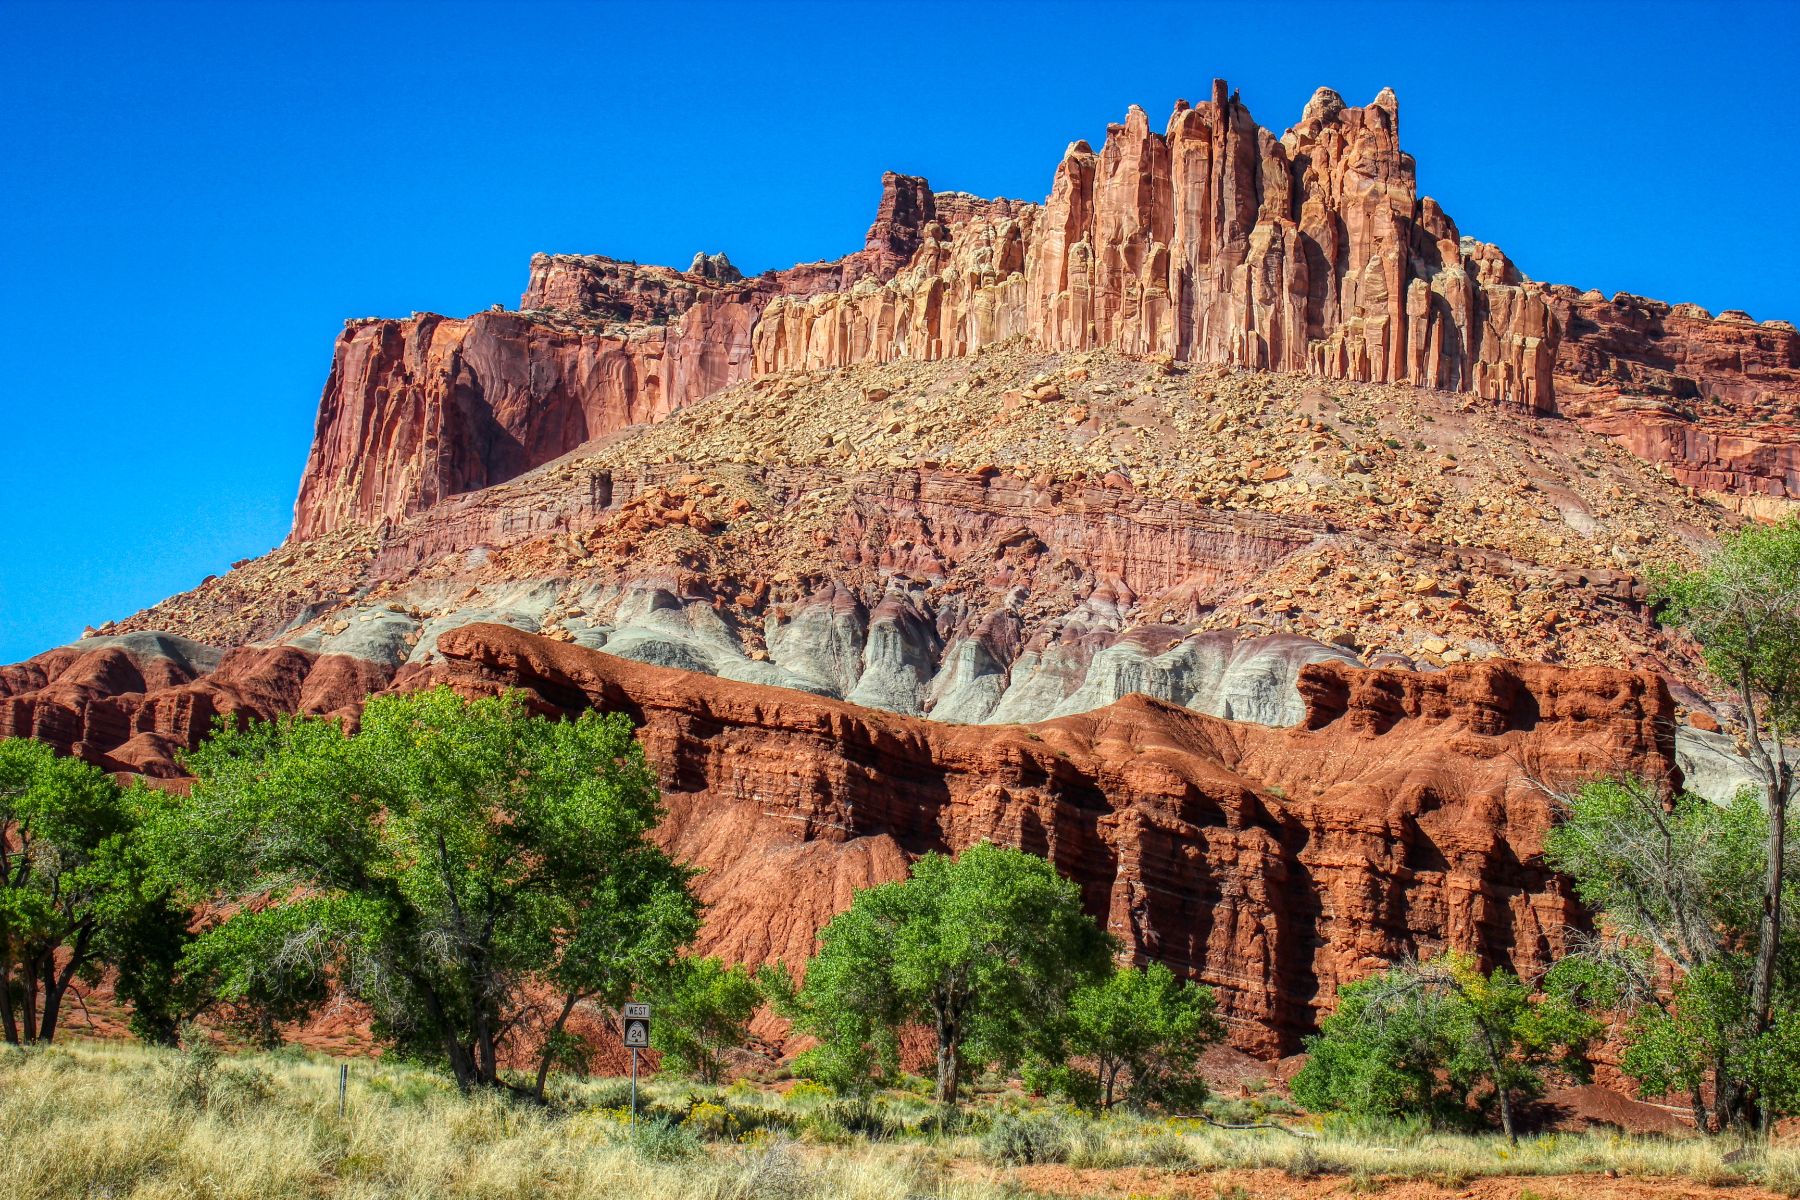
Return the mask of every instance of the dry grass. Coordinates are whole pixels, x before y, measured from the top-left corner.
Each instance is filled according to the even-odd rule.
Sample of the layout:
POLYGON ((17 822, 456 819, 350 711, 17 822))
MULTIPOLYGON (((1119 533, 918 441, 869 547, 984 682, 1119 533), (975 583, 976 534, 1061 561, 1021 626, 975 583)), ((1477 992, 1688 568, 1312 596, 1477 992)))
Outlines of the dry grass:
MULTIPOLYGON (((848 1108, 804 1086, 790 1097, 747 1089, 655 1088, 658 1120, 631 1132, 615 1107, 619 1086, 611 1081, 565 1085, 557 1105, 547 1111, 488 1098, 462 1099, 431 1074, 363 1061, 353 1067, 347 1118, 337 1116, 335 1062, 292 1055, 241 1055, 208 1072, 181 1055, 134 1046, 92 1043, 29 1051, 0 1050, 0 1174, 8 1200, 76 1197, 277 1200, 324 1197, 580 1197, 676 1200, 994 1200, 1019 1194, 1006 1164, 994 1161, 993 1114, 978 1114, 969 1132, 943 1136, 922 1129, 929 1107, 915 1097, 891 1096, 872 1109, 890 1134, 878 1140, 850 1132, 871 1110, 848 1108)), ((1005 1118, 1042 1124, 1049 1159, 1076 1168, 1147 1167, 1184 1171, 1274 1169, 1294 1176, 1344 1175, 1350 1184, 1381 1179, 1429 1179, 1451 1184, 1488 1176, 1582 1176, 1600 1172, 1686 1178, 1703 1185, 1758 1181, 1786 1194, 1800 1194, 1800 1150, 1760 1151, 1728 1165, 1733 1143, 1553 1134, 1508 1147, 1498 1139, 1426 1133, 1382 1136, 1327 1129, 1317 1138, 1223 1131, 1198 1123, 1125 1117, 1095 1122, 1064 1112, 1037 1110, 1005 1118)))

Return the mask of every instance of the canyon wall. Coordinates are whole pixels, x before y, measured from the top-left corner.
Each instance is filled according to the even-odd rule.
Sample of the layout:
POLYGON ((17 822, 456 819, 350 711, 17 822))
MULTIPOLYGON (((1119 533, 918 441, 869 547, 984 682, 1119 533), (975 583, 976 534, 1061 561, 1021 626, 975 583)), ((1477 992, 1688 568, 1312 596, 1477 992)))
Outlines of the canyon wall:
POLYGON ((913 855, 991 841, 1040 853, 1080 886, 1087 906, 1140 962, 1154 959, 1216 988, 1235 1045, 1263 1056, 1294 1053, 1340 985, 1399 958, 1454 947, 1531 976, 1551 963, 1582 916, 1563 882, 1540 858, 1551 800, 1533 783, 1558 784, 1605 769, 1672 777, 1672 700, 1653 674, 1491 662, 1431 675, 1317 663, 1300 672, 1307 716, 1292 730, 1228 722, 1136 695, 1091 712, 1028 727, 951 727, 820 698, 645 665, 488 624, 446 634, 440 665, 402 677, 403 686, 445 681, 467 694, 522 686, 547 713, 596 706, 632 714, 663 785, 668 815, 658 835, 681 857, 705 869, 697 882, 709 910, 701 948, 736 961, 805 963, 818 927, 848 904, 855 889, 900 877, 913 855))
POLYGON ((200 738, 215 715, 332 711, 354 722, 365 692, 449 684, 466 695, 520 687, 542 712, 563 714, 594 706, 630 714, 659 776, 668 813, 657 835, 680 858, 704 869, 697 883, 708 909, 701 949, 736 961, 805 964, 816 932, 859 888, 901 877, 914 856, 990 841, 1040 853, 1080 886, 1086 904, 1139 962, 1156 960, 1217 989, 1234 1045, 1263 1057, 1294 1053, 1342 984, 1403 957, 1454 948, 1532 976, 1560 955, 1583 913, 1540 855, 1551 801, 1542 790, 1602 771, 1627 770, 1674 782, 1673 700, 1653 673, 1488 661, 1429 674, 1318 661, 1298 671, 1304 716, 1290 729, 1226 721, 1137 694, 1085 713, 1027 726, 971 727, 921 720, 822 697, 635 662, 498 625, 475 623, 444 634, 435 660, 388 671, 290 647, 235 650, 221 657, 179 642, 121 641, 7 670, 0 689, 40 686, 34 698, 0 701, 0 726, 43 737, 121 769, 176 775, 167 754, 200 738))
POLYGON ((492 311, 461 319, 419 313, 403 320, 350 320, 338 340, 296 506, 293 536, 302 540, 351 524, 403 519, 446 498, 510 479, 593 438, 653 420, 750 376, 752 331, 768 302, 788 292, 844 288, 867 276, 882 277, 912 258, 934 207, 925 181, 890 173, 863 251, 831 263, 806 264, 745 281, 724 256, 699 254, 686 272, 592 256, 535 255, 519 312, 492 311))

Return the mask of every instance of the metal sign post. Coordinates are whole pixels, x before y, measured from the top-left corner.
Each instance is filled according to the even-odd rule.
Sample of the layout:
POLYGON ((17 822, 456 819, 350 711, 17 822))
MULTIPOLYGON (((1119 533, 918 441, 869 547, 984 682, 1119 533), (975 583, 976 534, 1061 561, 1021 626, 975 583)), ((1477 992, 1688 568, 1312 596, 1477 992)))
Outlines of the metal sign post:
POLYGON ((640 1050, 648 1048, 651 1010, 647 1003, 628 1003, 623 1006, 621 1028, 623 1043, 631 1052, 631 1125, 634 1129, 637 1110, 637 1090, 638 1058, 640 1050))
POLYGON ((340 1063, 338 1094, 338 1114, 340 1118, 344 1117, 346 1110, 348 1063, 340 1063))

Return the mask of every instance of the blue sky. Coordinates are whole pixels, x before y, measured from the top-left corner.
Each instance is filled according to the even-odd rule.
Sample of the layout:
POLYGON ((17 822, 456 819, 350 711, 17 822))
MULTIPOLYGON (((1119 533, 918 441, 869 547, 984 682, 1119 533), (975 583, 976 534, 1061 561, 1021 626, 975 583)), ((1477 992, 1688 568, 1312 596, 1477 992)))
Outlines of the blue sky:
POLYGON ((1264 125, 1285 129, 1320 84, 1359 104, 1392 85, 1423 190, 1439 199, 1465 232, 1500 244, 1534 277, 1800 320, 1800 242, 1792 222, 1800 181, 1800 5, 1250 3, 699 5, 332 3, 0 3, 0 663, 15 661, 184 588, 283 539, 336 333, 347 316, 472 312, 519 296, 533 251, 593 252, 683 266, 697 249, 723 250, 748 272, 857 248, 886 168, 926 175, 937 187, 1041 199, 1063 148, 1141 103, 1159 128, 1177 97, 1204 98, 1214 75, 1229 79, 1264 125))

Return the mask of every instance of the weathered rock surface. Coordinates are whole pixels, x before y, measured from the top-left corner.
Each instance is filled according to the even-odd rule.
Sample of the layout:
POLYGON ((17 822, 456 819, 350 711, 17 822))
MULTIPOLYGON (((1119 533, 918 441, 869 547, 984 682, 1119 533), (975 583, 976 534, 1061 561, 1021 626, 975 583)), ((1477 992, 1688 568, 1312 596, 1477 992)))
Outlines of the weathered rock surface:
POLYGON ((590 256, 536 254, 519 312, 487 312, 461 320, 421 313, 404 320, 352 319, 338 339, 297 504, 294 537, 302 540, 351 523, 403 518, 445 499, 515 477, 589 440, 666 414, 750 375, 752 330, 767 302, 789 291, 813 292, 849 286, 867 275, 888 273, 911 256, 933 207, 925 181, 889 173, 865 250, 834 263, 808 264, 746 281, 724 255, 698 255, 687 272, 590 256))
POLYGON ((1175 361, 1309 373, 1326 379, 1408 384, 1476 395, 1527 413, 1575 415, 1696 488, 1780 499, 1800 490, 1800 339, 1791 325, 1619 296, 1612 300, 1527 280, 1499 249, 1464 237, 1434 201, 1417 195, 1413 160, 1399 148, 1398 104, 1390 91, 1357 108, 1322 88, 1283 136, 1261 128, 1221 81, 1202 104, 1179 105, 1160 134, 1135 106, 1097 152, 1079 141, 1063 156, 1043 205, 933 192, 923 179, 889 174, 862 252, 744 280, 723 256, 699 255, 688 272, 575 255, 537 255, 520 312, 351 322, 339 340, 296 510, 294 536, 301 540, 352 524, 403 518, 455 495, 513 478, 599 435, 655 419, 753 375, 960 356, 1016 339, 1051 353, 1103 348, 1175 361))
POLYGON ((33 737, 113 771, 167 778, 182 774, 175 757, 210 733, 216 719, 268 718, 284 713, 346 714, 359 709, 364 697, 387 686, 395 671, 361 656, 316 653, 291 645, 240 647, 224 652, 175 639, 152 639, 140 634, 98 639, 52 651, 0 672, 0 737, 33 737))
POLYGON ((848 904, 854 889, 899 877, 912 855, 990 840, 1043 854, 1080 885, 1088 907, 1141 959, 1159 959, 1216 987, 1236 1045, 1263 1055, 1292 1053, 1339 985, 1397 957, 1455 947, 1529 974, 1546 966, 1581 913, 1540 857, 1549 801, 1532 781, 1555 785, 1604 769, 1670 777, 1673 701, 1654 674, 1600 669, 1571 670, 1507 662, 1460 666, 1435 675, 1314 663, 1299 673, 1305 713, 1294 730, 1228 722, 1140 696, 1044 724, 976 729, 908 718, 835 701, 635 663, 498 626, 475 625, 444 635, 437 665, 402 674, 401 687, 444 680, 467 692, 523 686, 552 712, 595 706, 631 713, 662 779, 669 811, 661 835, 676 853, 706 869, 699 883, 709 907, 703 948, 741 961, 805 961, 818 926, 848 904))

